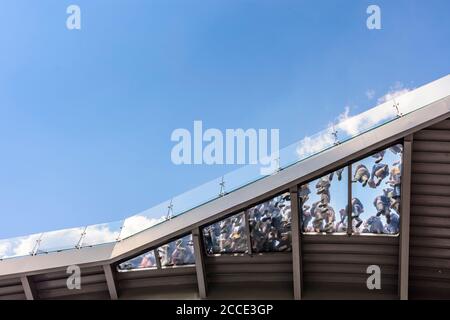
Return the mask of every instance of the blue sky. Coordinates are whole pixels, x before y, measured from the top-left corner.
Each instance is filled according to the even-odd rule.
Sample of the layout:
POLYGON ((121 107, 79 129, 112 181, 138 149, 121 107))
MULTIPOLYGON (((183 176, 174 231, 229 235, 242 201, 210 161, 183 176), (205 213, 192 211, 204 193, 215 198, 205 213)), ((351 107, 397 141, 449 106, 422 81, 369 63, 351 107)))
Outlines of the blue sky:
POLYGON ((0 211, 1 219, 0 238, 122 219, 232 170, 235 166, 175 166, 170 159, 172 131, 177 128, 192 128, 193 120, 202 120, 206 128, 279 128, 281 147, 324 128, 349 106, 351 114, 359 113, 377 104, 377 99, 394 88, 414 88, 448 74, 450 65, 450 22, 447 16, 450 11, 450 1, 273 1, 253 0, 183 1, 45 0, 38 1, 2 0, 0 14, 0 211), (366 25, 366 9, 369 4, 379 4, 382 15, 382 30, 367 30, 366 25), (81 7, 81 31, 66 29, 66 7, 75 3, 81 7))

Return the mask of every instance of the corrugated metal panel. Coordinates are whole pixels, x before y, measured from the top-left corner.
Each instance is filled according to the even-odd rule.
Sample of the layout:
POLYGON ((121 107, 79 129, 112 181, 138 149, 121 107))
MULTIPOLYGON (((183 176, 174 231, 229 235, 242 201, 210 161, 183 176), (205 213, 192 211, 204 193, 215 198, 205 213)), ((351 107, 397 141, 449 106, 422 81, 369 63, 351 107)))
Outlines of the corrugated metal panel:
POLYGON ((197 282, 195 266, 183 266, 181 267, 174 267, 150 270, 141 270, 125 272, 118 272, 117 274, 118 286, 120 291, 141 288, 148 288, 153 291, 155 287, 164 287, 173 286, 174 290, 176 290, 176 286, 180 285, 191 286, 197 286, 197 282))
POLYGON ((206 267, 208 282, 213 284, 226 283, 253 283, 257 282, 284 283, 292 291, 292 257, 290 252, 288 253, 277 253, 255 254, 251 256, 246 254, 235 256, 228 255, 216 256, 209 256, 206 260, 206 267))
POLYGON ((8 279, 4 279, 0 280, 0 300, 24 300, 26 299, 23 287, 20 278, 12 278, 8 279))
POLYGON ((83 268, 81 270, 81 289, 75 289, 69 290, 67 287, 67 280, 70 274, 67 274, 65 270, 31 276, 30 279, 34 284, 36 288, 38 299, 105 299, 109 298, 108 290, 104 273, 102 267, 96 266, 97 267, 83 268))
POLYGON ((397 298, 398 278, 398 262, 399 244, 398 237, 380 236, 362 236, 302 235, 304 298, 323 299, 349 299, 353 298, 360 299, 393 299, 397 298), (381 290, 369 290, 366 283, 369 276, 366 268, 371 265, 378 265, 381 270, 381 290))
POLYGON ((436 124, 429 127, 428 129, 433 130, 450 130, 450 119, 446 119, 446 120, 440 122, 436 124))
POLYGON ((409 295, 411 299, 423 299, 450 298, 450 120, 446 120, 414 134, 412 165, 411 210, 410 267, 409 295))
POLYGON ((0 300, 26 300, 25 292, 24 294, 23 292, 21 293, 5 295, 1 295, 0 297, 0 300))

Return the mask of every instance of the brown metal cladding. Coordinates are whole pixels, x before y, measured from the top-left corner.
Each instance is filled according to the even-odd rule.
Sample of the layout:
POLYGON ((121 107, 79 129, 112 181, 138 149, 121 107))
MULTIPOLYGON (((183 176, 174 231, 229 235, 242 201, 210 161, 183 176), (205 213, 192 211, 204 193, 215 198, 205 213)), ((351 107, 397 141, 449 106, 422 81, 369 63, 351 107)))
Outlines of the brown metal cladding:
POLYGON ((410 258, 409 299, 423 299, 450 298, 450 118, 437 124, 422 130, 414 134, 412 162, 411 209, 410 258))
POLYGON ((303 269, 303 278, 305 285, 303 290, 305 299, 396 299, 398 286, 398 266, 399 242, 398 237, 390 236, 371 236, 321 235, 307 235, 302 235, 303 269), (368 265, 378 265, 381 269, 381 280, 382 286, 381 290, 368 290, 366 283, 368 277, 367 270, 368 265))
POLYGON ((12 278, 8 279, 4 279, 0 280, 0 300, 25 300, 26 298, 22 284, 20 278, 12 278))

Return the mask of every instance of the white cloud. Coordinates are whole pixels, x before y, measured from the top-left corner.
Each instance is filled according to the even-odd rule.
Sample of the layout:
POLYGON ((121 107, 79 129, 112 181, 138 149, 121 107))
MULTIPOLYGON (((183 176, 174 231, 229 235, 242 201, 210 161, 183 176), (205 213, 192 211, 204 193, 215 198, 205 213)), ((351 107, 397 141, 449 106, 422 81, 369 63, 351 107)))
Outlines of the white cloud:
MULTIPOLYGON (((301 159, 323 150, 333 145, 335 141, 333 134, 334 131, 337 131, 338 141, 342 141, 364 132, 374 127, 382 124, 389 120, 393 119, 397 116, 397 112, 392 104, 386 103, 412 90, 404 87, 402 83, 396 82, 387 93, 377 100, 379 105, 369 110, 354 116, 350 116, 350 107, 346 106, 344 112, 339 115, 336 120, 337 124, 333 125, 333 123, 329 124, 325 130, 313 136, 304 138, 299 144, 296 150, 300 160, 301 159)), ((373 98, 375 91, 369 90, 365 93, 369 99, 373 98)))
POLYGON ((347 106, 344 112, 339 115, 336 127, 338 131, 340 130, 347 135, 352 136, 364 132, 397 116, 397 110, 390 104, 388 102, 412 90, 410 88, 405 88, 401 82, 397 82, 392 86, 391 86, 389 91, 377 100, 378 106, 364 112, 355 116, 350 116, 350 110, 347 106))
MULTIPOLYGON (((0 257, 6 258, 11 257, 17 257, 30 255, 35 247, 37 240, 41 239, 40 244, 38 249, 38 253, 58 251, 59 250, 74 249, 79 243, 84 227, 78 227, 80 228, 66 229, 44 233, 43 235, 37 234, 6 240, 0 243, 0 257)), ((88 227, 84 238, 82 244, 84 246, 107 243, 115 241, 119 235, 119 230, 111 230, 108 224, 102 224, 88 227)))
POLYGON ((83 239, 82 246, 86 246, 100 244, 108 243, 116 241, 119 236, 120 231, 120 227, 113 228, 114 224, 102 224, 90 226, 86 229, 86 234, 83 239))
POLYGON ((157 224, 166 220, 164 215, 163 217, 157 218, 149 218, 145 216, 140 215, 137 215, 130 217, 125 220, 124 227, 121 233, 120 237, 123 239, 128 237, 139 232, 149 228, 157 224))
POLYGON ((333 131, 331 127, 327 128, 327 129, 320 133, 310 137, 306 137, 300 141, 296 151, 300 159, 306 158, 308 156, 312 155, 329 147, 333 145, 335 140, 332 134, 333 131))
MULTIPOLYGON (((6 258, 30 255, 35 247, 37 241, 41 236, 41 241, 39 246, 38 253, 70 249, 74 249, 78 244, 85 227, 68 229, 49 232, 42 234, 37 234, 0 241, 0 258, 6 258)), ((102 224, 90 226, 86 229, 86 233, 82 242, 82 246, 88 246, 114 242, 118 239, 119 235, 122 239, 137 233, 157 224, 165 220, 165 216, 158 218, 150 218, 140 215, 135 215, 125 220, 124 229, 120 230, 121 223, 102 224)))
MULTIPOLYGON (((69 229, 47 232, 42 235, 40 243, 38 248, 38 252, 49 252, 67 249, 75 248, 79 241, 84 228, 80 227, 80 228, 69 229)), ((18 256, 30 254, 35 246, 36 242, 39 238, 39 234, 33 235, 20 240, 19 244, 14 248, 14 255, 18 256)))
POLYGON ((350 115, 350 108, 349 106, 345 106, 344 110, 345 111, 340 114, 339 115, 337 118, 337 122, 339 123, 345 121, 350 118, 349 113, 350 115))
POLYGON ((12 239, 10 243, 10 252, 7 256, 21 256, 30 255, 30 254, 33 250, 36 244, 36 242, 39 238, 41 234, 34 234, 28 236, 12 239))
POLYGON ((377 100, 378 104, 381 104, 387 102, 396 98, 412 90, 409 88, 405 88, 402 83, 397 81, 393 86, 391 86, 388 92, 377 100))
POLYGON ((375 95, 375 91, 372 89, 368 89, 365 94, 366 94, 367 98, 370 100, 372 100, 373 99, 375 95))
POLYGON ((0 258, 5 257, 3 256, 8 256, 8 252, 9 253, 11 249, 11 245, 9 241, 5 240, 0 243, 0 258))
POLYGON ((344 112, 338 117, 338 123, 336 126, 337 131, 342 133, 345 134, 344 138, 349 138, 366 131, 373 127, 381 124, 388 120, 393 119, 396 115, 396 110, 391 106, 385 105, 381 105, 364 112, 354 116, 349 116, 349 108, 346 108, 344 112))

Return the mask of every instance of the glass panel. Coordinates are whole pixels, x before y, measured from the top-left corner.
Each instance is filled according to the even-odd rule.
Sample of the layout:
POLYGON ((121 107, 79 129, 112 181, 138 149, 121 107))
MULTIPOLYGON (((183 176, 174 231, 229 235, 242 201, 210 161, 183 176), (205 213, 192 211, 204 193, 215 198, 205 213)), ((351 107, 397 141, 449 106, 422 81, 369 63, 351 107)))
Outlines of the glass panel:
MULTIPOLYGON (((187 265, 191 265, 195 264, 195 260, 192 235, 190 234, 183 237, 159 247, 156 250, 158 254, 162 268, 169 267, 187 265)), ((147 269, 156 269, 157 267, 155 252, 153 249, 145 253, 119 264, 117 268, 120 271, 138 270, 147 269)))
POLYGON ((220 187, 221 178, 217 178, 182 194, 175 197, 172 201, 173 211, 173 215, 176 216, 194 208, 200 205, 219 197, 221 186, 220 187))
POLYGON ((34 234, 32 235, 3 240, 0 241, 0 259, 4 259, 24 256, 31 255, 36 245, 36 242, 40 239, 42 234, 34 234))
POLYGON ((224 188, 226 193, 232 192, 253 182, 259 179, 264 177, 268 174, 273 173, 273 170, 267 170, 270 172, 265 172, 264 169, 262 171, 261 169, 266 167, 258 164, 250 164, 229 173, 224 176, 224 188))
MULTIPOLYGON (((330 127, 317 133, 312 136, 306 137, 298 142, 296 150, 298 161, 305 159, 311 156, 321 152, 335 145, 335 139, 333 135, 333 129, 334 128, 330 127)), ((282 155, 284 152, 281 152, 282 155)))
POLYGON ((116 221, 116 222, 100 224, 88 226, 86 229, 85 234, 81 242, 81 247, 91 246, 109 243, 117 241, 120 235, 123 223, 123 221, 116 221))
POLYGON ((153 250, 149 251, 132 259, 126 261, 122 263, 117 266, 117 270, 120 272, 134 270, 151 269, 155 269, 157 268, 155 256, 153 250))
POLYGON ((402 156, 403 148, 401 144, 398 144, 352 164, 352 216, 354 233, 387 234, 398 234, 400 214, 399 210, 400 204, 401 188, 401 176, 402 156))
POLYGON ((37 254, 39 254, 76 248, 84 231, 85 227, 81 227, 77 228, 67 229, 57 231, 47 232, 43 234, 40 244, 38 248, 37 254))
POLYGON ((186 265, 190 265, 195 264, 194 250, 193 245, 192 236, 190 233, 189 235, 171 242, 160 247, 157 250, 160 261, 163 268, 166 267, 186 265))
POLYGON ((249 222, 252 247, 253 252, 274 252, 287 251, 291 250, 291 207, 290 194, 287 193, 255 206, 247 210, 249 222))
POLYGON ((168 218, 170 203, 170 201, 167 201, 160 204, 142 212, 125 219, 123 227, 121 231, 120 238, 123 239, 127 238, 135 234, 147 229, 164 221, 168 218))
POLYGON ((354 116, 345 116, 343 120, 336 125, 335 127, 338 137, 339 142, 343 142, 361 134, 393 120, 398 117, 396 110, 393 106, 392 102, 387 102, 354 116))
MULTIPOLYGON (((427 84, 412 91, 406 93, 400 96, 395 98, 399 111, 404 115, 419 109, 441 99, 445 98, 449 95, 450 79, 450 75, 445 77, 437 80, 427 84)), ((395 101, 391 101, 392 106, 395 101)))
POLYGON ((346 210, 348 194, 347 166, 304 185, 300 186, 299 196, 303 205, 303 213, 301 219, 301 228, 303 233, 345 233, 347 230, 347 215, 346 210))
POLYGON ((244 253, 248 252, 247 239, 247 235, 245 231, 245 220, 243 212, 208 226, 203 229, 204 242, 207 254, 236 253, 244 253))

